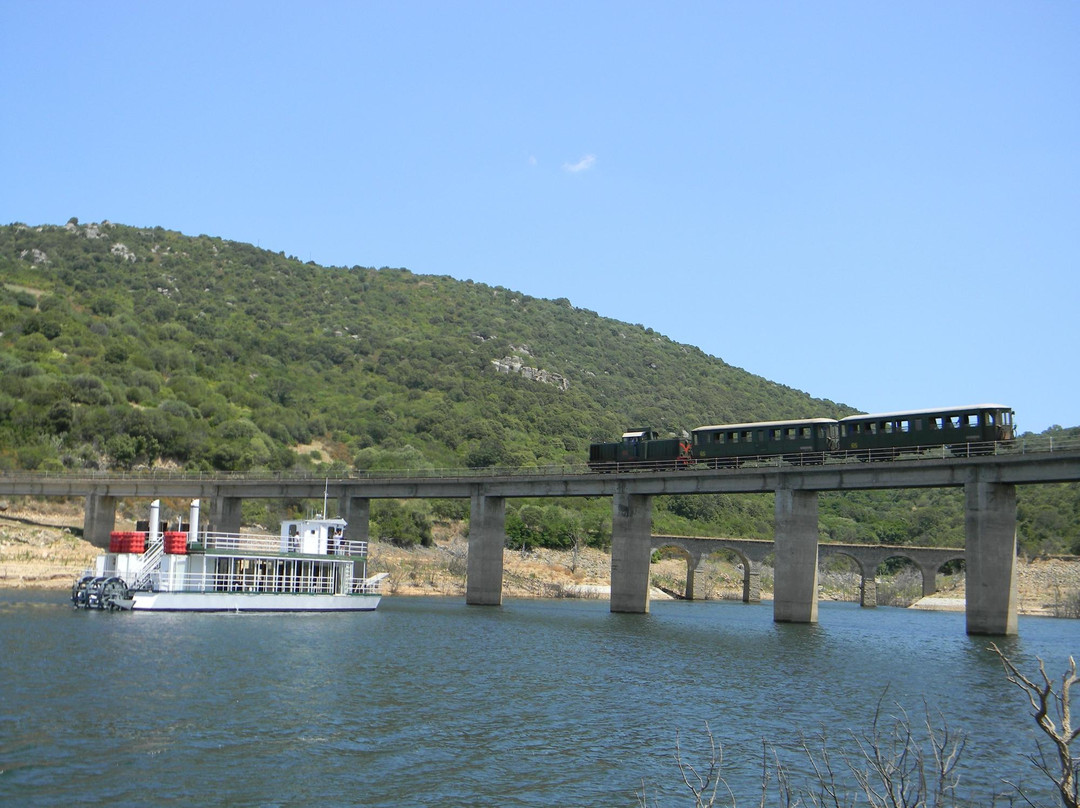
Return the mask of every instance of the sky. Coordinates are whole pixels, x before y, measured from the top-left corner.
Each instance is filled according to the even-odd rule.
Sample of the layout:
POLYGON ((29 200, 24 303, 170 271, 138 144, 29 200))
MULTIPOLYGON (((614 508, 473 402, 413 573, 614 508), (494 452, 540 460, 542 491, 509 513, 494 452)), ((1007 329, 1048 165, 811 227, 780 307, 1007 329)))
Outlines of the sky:
POLYGON ((0 223, 116 222, 248 242, 325 266, 389 266, 490 284, 642 325, 770 380, 872 413, 993 402, 1012 406, 1021 432, 1080 423, 1080 2, 1056 2, 642 2, 319 1, 111 2, 0 0, 0 223))

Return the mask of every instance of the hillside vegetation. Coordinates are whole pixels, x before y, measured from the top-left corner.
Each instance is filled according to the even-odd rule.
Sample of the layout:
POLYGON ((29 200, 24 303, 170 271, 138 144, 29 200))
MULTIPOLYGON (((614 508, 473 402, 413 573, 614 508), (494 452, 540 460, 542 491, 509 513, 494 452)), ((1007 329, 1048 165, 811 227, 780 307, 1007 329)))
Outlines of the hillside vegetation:
MULTIPOLYGON (((670 435, 707 423, 850 414, 855 409, 769 381, 640 326, 608 319, 563 300, 541 300, 499 287, 388 268, 328 267, 224 239, 112 224, 80 224, 74 219, 62 226, 0 226, 0 470, 177 467, 194 470, 304 470, 327 475, 351 471, 456 467, 580 465, 592 440, 612 440, 629 426, 652 426, 670 435)), ((823 496, 822 523, 825 539, 962 544, 962 501, 954 491, 823 496)), ((657 503, 658 530, 771 536, 772 505, 769 497, 675 497, 657 503)), ((605 541, 607 503, 515 503, 507 518, 512 543, 566 544, 605 541)), ((1080 508, 1076 485, 1022 491, 1022 530, 1029 549, 1063 551, 1077 544, 1080 508)), ((460 504, 382 503, 372 513, 375 521, 422 540, 427 521, 464 515, 460 504)), ((628 316, 644 317, 648 306, 628 304, 628 316)))

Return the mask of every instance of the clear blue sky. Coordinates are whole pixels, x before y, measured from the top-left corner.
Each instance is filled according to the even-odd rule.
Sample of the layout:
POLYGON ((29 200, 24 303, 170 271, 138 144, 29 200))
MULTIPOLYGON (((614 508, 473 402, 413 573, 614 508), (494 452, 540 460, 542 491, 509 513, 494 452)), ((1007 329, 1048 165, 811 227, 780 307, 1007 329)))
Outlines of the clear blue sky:
POLYGON ((393 266, 498 285, 642 325, 777 382, 873 412, 992 401, 1012 405, 1024 430, 1080 424, 1080 2, 533 2, 73 2, 0 0, 0 221, 33 224, 109 220, 248 242, 325 265, 393 266))

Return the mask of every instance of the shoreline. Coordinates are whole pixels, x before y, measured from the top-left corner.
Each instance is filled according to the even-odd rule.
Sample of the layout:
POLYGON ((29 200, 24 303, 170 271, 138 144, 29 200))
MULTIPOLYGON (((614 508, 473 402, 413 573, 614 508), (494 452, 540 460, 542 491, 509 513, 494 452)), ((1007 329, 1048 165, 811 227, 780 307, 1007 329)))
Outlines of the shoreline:
MULTIPOLYGON (((0 512, 0 588, 66 591, 103 550, 85 541, 70 525, 82 514, 77 507, 46 510, 18 509, 0 512)), ((539 548, 527 552, 503 550, 503 596, 515 598, 554 598, 609 599, 611 556, 592 547, 577 552, 539 548)), ((464 597, 468 541, 453 527, 439 526, 433 547, 402 548, 376 541, 369 542, 369 573, 386 572, 388 576, 382 592, 387 597, 431 596, 464 597)), ((1055 616, 1080 601, 1080 559, 1017 559, 1017 613, 1026 616, 1055 616)), ((711 559, 699 566, 696 588, 707 595, 701 600, 742 600, 742 572, 732 561, 711 559)), ((664 558, 652 564, 650 600, 677 599, 686 581, 686 562, 681 558, 664 558)), ((940 580, 941 591, 915 600, 908 608, 936 611, 965 611, 963 576, 940 580)), ((819 601, 858 601, 858 581, 853 588, 849 583, 841 588, 820 585, 819 601)), ((772 600, 771 588, 763 587, 761 601, 772 600)))

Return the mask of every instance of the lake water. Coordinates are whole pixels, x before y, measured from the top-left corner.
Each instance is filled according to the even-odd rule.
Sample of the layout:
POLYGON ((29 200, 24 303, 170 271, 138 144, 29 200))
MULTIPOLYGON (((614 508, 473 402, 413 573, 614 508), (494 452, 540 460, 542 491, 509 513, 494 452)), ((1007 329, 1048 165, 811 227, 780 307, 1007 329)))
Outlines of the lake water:
MULTIPOLYGON (((771 604, 655 602, 649 615, 611 615, 606 601, 508 601, 501 607, 469 607, 454 599, 386 598, 374 614, 218 615, 78 612, 71 609, 65 594, 0 590, 0 805, 96 805, 634 806, 644 785, 650 805, 693 805, 673 761, 677 735, 685 757, 702 769, 709 762, 705 721, 724 750, 724 773, 741 805, 757 805, 763 738, 773 743, 796 776, 805 767, 797 742, 826 730, 832 750, 852 750, 850 732, 868 732, 879 699, 888 718, 905 709, 918 729, 927 706, 944 714, 951 730, 967 732, 962 791, 973 805, 987 805, 990 793, 1011 793, 1001 778, 1021 779, 1044 806, 1056 804, 1028 761, 1038 737, 1023 692, 1006 681, 987 639, 966 636, 963 615, 822 603, 817 626, 774 624, 771 604)), ((1080 655, 1080 622, 1021 617, 1018 636, 998 643, 1030 672, 1038 655, 1059 681, 1069 654, 1080 655)))

